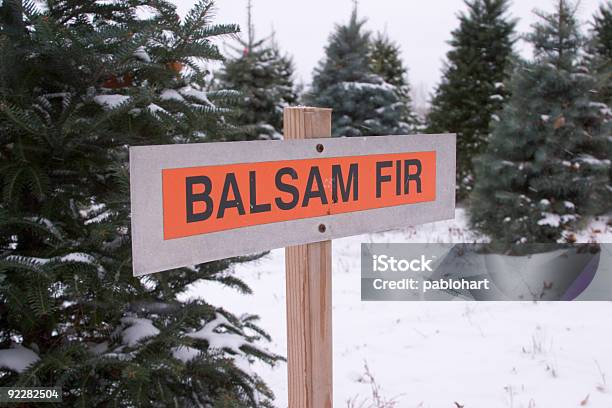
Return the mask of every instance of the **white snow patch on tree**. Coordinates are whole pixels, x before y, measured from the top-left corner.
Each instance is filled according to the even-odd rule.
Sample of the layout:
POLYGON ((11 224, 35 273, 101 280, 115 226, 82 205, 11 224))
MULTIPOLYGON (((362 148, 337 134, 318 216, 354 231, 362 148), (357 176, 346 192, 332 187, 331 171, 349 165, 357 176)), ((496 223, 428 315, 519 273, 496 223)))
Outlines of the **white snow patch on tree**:
POLYGON ((23 263, 29 263, 37 265, 43 265, 47 264, 51 262, 70 262, 83 263, 97 266, 100 270, 101 267, 95 262, 95 258, 89 254, 81 253, 71 253, 66 255, 50 258, 46 258, 30 257, 18 255, 11 255, 6 257, 5 259, 12 262, 23 263))
POLYGON ((180 94, 184 96, 191 97, 199 101, 212 108, 217 108, 209 99, 205 91, 198 90, 190 86, 185 87, 179 90, 180 94))
POLYGON ((158 114, 156 113, 162 112, 167 113, 167 111, 158 105, 153 103, 152 103, 148 105, 147 108, 152 114, 158 114))
POLYGON ((238 369, 244 373, 249 376, 254 377, 256 376, 256 374, 251 368, 251 361, 244 355, 237 355, 233 357, 234 363, 234 364, 238 369))
POLYGON ((81 263, 94 264, 96 259, 92 256, 88 254, 84 253, 71 253, 66 255, 54 258, 52 259, 58 260, 62 262, 74 262, 81 263))
POLYGON ((589 101, 589 106, 597 108, 604 110, 606 110, 609 108, 607 104, 601 102, 597 102, 591 101, 590 103, 589 101))
POLYGON ((547 199, 542 199, 541 201, 540 199, 540 204, 544 206, 548 206, 552 203, 547 199))
POLYGON ((225 317, 219 314, 216 314, 216 318, 213 320, 205 324, 200 330, 186 334, 187 337, 208 341, 210 349, 230 350, 238 354, 242 353, 240 348, 245 345, 249 344, 247 340, 242 336, 238 334, 229 332, 217 332, 216 330, 223 327, 237 330, 225 317))
POLYGON ((384 82, 380 84, 373 83, 359 82, 342 82, 338 85, 345 89, 354 89, 361 90, 365 89, 378 90, 394 91, 396 88, 389 84, 384 82))
POLYGON ((123 325, 128 326, 122 331, 121 336, 123 343, 129 346, 135 346, 142 340, 146 338, 155 336, 160 333, 159 329, 155 327, 150 319, 130 317, 123 317, 121 321, 123 325))
POLYGON ((112 214, 113 213, 109 210, 106 211, 92 218, 85 221, 84 224, 86 225, 103 222, 105 220, 109 218, 112 214))
POLYGON ((561 222, 563 223, 567 223, 571 221, 573 221, 578 218, 578 215, 574 214, 568 214, 561 216, 561 222))
POLYGON ((160 99, 165 101, 170 100, 180 101, 184 101, 184 97, 177 91, 173 89, 166 89, 160 94, 160 99))
POLYGON ((610 166, 611 162, 609 159, 600 160, 590 155, 585 154, 580 156, 579 159, 582 162, 588 164, 592 166, 610 166))
POLYGON ((538 225, 543 226, 545 225, 553 227, 559 227, 561 223, 561 218, 558 214, 548 213, 543 213, 544 217, 537 222, 538 225))
POLYGON ((189 362, 198 356, 202 352, 195 348, 187 346, 179 346, 171 349, 172 356, 177 359, 185 363, 189 362))
POLYGON ((490 99, 494 100, 498 100, 503 101, 503 96, 498 94, 495 94, 490 96, 490 99))
POLYGON ((14 344, 9 348, 0 350, 0 367, 7 368, 22 374, 25 370, 30 366, 40 360, 40 357, 32 350, 22 346, 21 344, 14 344))
POLYGON ((136 58, 142 61, 149 63, 151 62, 151 59, 146 50, 144 46, 139 46, 133 54, 136 58))
POLYGON ((106 95, 98 95, 93 98, 95 102, 104 107, 108 109, 114 109, 124 103, 128 102, 131 98, 129 96, 117 94, 110 94, 106 95))
POLYGON ((91 213, 98 212, 106 208, 106 205, 102 203, 98 204, 94 204, 90 206, 79 211, 79 214, 84 218, 85 218, 89 217, 91 213))

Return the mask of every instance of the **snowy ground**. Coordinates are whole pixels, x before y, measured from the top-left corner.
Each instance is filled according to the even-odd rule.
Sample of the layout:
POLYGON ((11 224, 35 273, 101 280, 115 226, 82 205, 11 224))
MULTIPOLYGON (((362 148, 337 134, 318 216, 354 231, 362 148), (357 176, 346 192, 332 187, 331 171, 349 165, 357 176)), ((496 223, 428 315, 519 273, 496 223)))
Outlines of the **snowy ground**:
MULTIPOLYGON (((386 399, 396 401, 396 407, 445 408, 484 408, 507 407, 513 408, 612 407, 612 302, 571 303, 493 302, 360 302, 359 250, 361 242, 472 242, 477 238, 466 229, 464 211, 458 210, 456 220, 426 225, 397 232, 364 235, 334 241, 333 305, 334 355, 334 403, 335 407, 370 408, 371 386, 364 377, 365 362, 386 399)), ((261 326, 273 336, 273 343, 266 346, 273 351, 285 355, 286 346, 284 250, 276 250, 260 260, 235 267, 236 275, 247 282, 255 292, 252 296, 245 296, 210 282, 194 285, 188 296, 200 296, 235 313, 258 313, 261 317, 261 326)), ((278 407, 287 407, 286 365, 282 363, 274 368, 259 364, 254 368, 274 390, 278 407)), ((612 230, 602 221, 578 236, 581 241, 595 238, 601 242, 612 242, 612 230)))

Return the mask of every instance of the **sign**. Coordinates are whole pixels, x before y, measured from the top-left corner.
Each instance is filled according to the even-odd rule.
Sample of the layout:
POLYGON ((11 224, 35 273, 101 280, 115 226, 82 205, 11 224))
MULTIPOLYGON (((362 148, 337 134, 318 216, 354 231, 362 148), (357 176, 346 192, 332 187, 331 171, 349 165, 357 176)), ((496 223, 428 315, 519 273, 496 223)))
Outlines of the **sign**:
POLYGON ((455 177, 455 135, 411 135, 403 136, 240 142, 131 147, 130 158, 134 274, 138 275, 281 247, 425 223, 454 217, 455 177))
POLYGON ((435 200, 435 189, 436 151, 423 152, 278 161, 167 169, 162 169, 163 225, 165 240, 257 225, 321 216, 353 212, 435 200))

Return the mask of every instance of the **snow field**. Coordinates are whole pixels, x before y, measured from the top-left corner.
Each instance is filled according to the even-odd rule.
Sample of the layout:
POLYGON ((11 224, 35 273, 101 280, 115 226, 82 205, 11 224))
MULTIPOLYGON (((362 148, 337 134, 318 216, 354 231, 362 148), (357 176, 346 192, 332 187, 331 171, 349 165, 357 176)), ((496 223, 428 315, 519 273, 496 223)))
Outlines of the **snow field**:
MULTIPOLYGON (((384 397, 396 401, 396 407, 456 408, 455 402, 468 408, 509 408, 612 407, 612 302, 537 303, 529 302, 361 302, 360 297, 360 243, 365 242, 471 242, 480 239, 467 229, 464 211, 457 210, 456 220, 429 224, 398 231, 345 238, 333 241, 334 403, 336 407, 370 407, 371 388, 364 376, 366 362, 384 397)), ((284 252, 281 248, 259 260, 235 266, 235 274, 250 285, 255 294, 246 296, 213 282, 198 283, 187 292, 188 297, 201 296, 214 305, 220 305, 236 313, 257 313, 261 318, 260 325, 272 335, 273 343, 263 345, 273 352, 286 355, 284 252)), ((286 363, 281 363, 272 368, 258 362, 252 368, 274 389, 277 407, 287 407, 286 363)), ((602 242, 612 242, 612 229, 598 219, 590 229, 579 234, 580 238, 595 238, 602 242)))

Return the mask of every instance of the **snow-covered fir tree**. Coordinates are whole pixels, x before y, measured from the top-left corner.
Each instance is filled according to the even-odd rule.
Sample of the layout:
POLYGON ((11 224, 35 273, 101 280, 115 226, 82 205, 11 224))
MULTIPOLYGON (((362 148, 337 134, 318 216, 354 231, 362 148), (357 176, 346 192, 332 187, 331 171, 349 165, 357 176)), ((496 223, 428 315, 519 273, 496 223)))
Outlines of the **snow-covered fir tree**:
POLYGON ((226 59, 219 77, 221 86, 225 88, 238 90, 242 95, 237 123, 242 126, 249 139, 282 139, 282 130, 283 108, 297 103, 298 97, 293 81, 294 73, 293 61, 289 56, 282 54, 273 36, 257 40, 255 38, 255 32, 251 17, 251 3, 249 0, 248 7, 247 37, 238 40, 239 47, 234 47, 235 55, 226 59))
POLYGON ((332 127, 332 136, 351 136, 405 134, 411 131, 411 125, 405 122, 406 106, 403 101, 399 99, 396 87, 384 81, 382 77, 372 71, 370 32, 364 29, 365 20, 359 19, 355 6, 348 24, 336 26, 325 49, 326 55, 315 70, 311 90, 305 97, 307 103, 315 106, 333 108, 332 127))
POLYGON ((237 97, 233 92, 202 92, 207 80, 200 68, 202 61, 222 59, 211 39, 237 32, 237 25, 211 25, 212 1, 199 1, 183 20, 178 17, 174 5, 165 1, 130 0, 104 1, 48 1, 44 11, 37 11, 33 1, 3 1, 0 17, 0 249, 0 386, 61 386, 64 406, 166 407, 171 406, 257 407, 270 405, 273 396, 264 383, 250 370, 250 362, 259 359, 273 364, 278 358, 257 345, 257 340, 268 336, 256 326, 256 316, 237 316, 200 298, 181 302, 178 296, 195 280, 212 280, 248 292, 248 286, 233 277, 228 268, 240 259, 217 261, 139 278, 132 277, 127 149, 128 145, 182 143, 236 138, 236 131, 226 120, 231 117, 230 102, 237 97), (148 10, 147 17, 138 17, 143 6, 148 10))
POLYGON ((406 123, 414 129, 415 131, 419 124, 418 116, 413 112, 410 87, 407 75, 407 70, 401 58, 401 53, 399 45, 390 39, 386 33, 379 33, 372 42, 370 59, 373 72, 395 88, 395 92, 398 98, 403 104, 403 109, 401 121, 406 123))
POLYGON ((589 44, 587 48, 588 52, 587 58, 590 64, 591 69, 597 74, 600 84, 597 100, 612 106, 612 2, 610 1, 601 5, 594 17, 589 44))
POLYGON ((510 84, 511 97, 500 115, 500 122, 495 125, 486 153, 476 160, 477 179, 474 192, 470 199, 471 224, 496 240, 511 244, 523 242, 554 242, 564 238, 571 240, 571 231, 580 221, 609 210, 612 196, 609 173, 612 150, 610 135, 609 109, 606 105, 592 100, 597 81, 580 58, 581 46, 583 42, 575 15, 575 7, 566 0, 557 0, 556 9, 551 13, 538 12, 540 19, 528 37, 534 48, 535 58, 532 62, 521 62, 514 71, 510 84))
POLYGON ((474 183, 473 158, 485 150, 490 132, 490 122, 498 119, 496 112, 500 110, 508 93, 503 84, 508 76, 513 50, 515 21, 508 17, 507 11, 510 4, 508 0, 464 0, 468 11, 459 14, 460 26, 452 32, 451 49, 448 53, 442 79, 433 96, 431 110, 428 116, 428 131, 432 133, 452 132, 457 134, 457 196, 460 200, 466 198, 471 191, 474 183))

